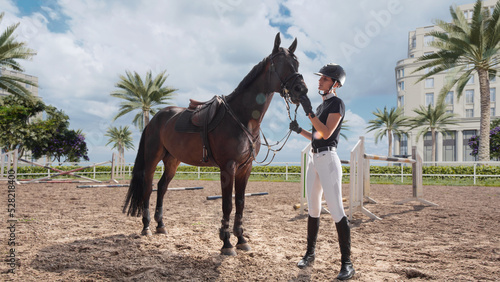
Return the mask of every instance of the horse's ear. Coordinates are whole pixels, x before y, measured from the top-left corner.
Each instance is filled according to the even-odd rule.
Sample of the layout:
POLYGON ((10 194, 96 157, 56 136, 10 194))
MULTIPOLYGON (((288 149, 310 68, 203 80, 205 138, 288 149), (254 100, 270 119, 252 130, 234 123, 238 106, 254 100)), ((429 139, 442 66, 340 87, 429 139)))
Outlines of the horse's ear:
POLYGON ((280 36, 280 32, 278 32, 275 38, 274 47, 272 53, 273 54, 277 53, 279 50, 279 49, 281 42, 280 36))
POLYGON ((292 43, 288 49, 290 53, 294 53, 296 49, 297 45, 297 38, 295 38, 295 39, 292 43))

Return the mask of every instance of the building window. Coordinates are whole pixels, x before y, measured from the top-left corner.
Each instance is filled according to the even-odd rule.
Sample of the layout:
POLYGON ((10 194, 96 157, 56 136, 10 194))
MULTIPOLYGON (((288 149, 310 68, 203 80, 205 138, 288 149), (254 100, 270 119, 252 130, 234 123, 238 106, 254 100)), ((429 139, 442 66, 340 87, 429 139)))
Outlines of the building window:
POLYGON ((405 76, 403 67, 402 69, 399 69, 398 72, 398 78, 401 78, 405 76))
POLYGON ((445 103, 449 105, 453 105, 453 91, 449 91, 451 92, 448 92, 445 98, 445 103))
POLYGON ((434 94, 432 93, 426 93, 425 96, 425 105, 427 106, 429 105, 434 106, 434 94))
POLYGON ((417 43, 416 38, 416 36, 413 36, 411 40, 411 48, 414 49, 416 48, 416 41, 417 43))
POLYGON ((400 137, 400 151, 399 155, 402 157, 407 157, 408 155, 408 143, 406 134, 402 134, 400 137))
POLYGON ((465 92, 466 104, 474 104, 474 90, 472 89, 470 90, 466 90, 465 92))
POLYGON ((427 78, 425 81, 425 88, 433 88, 434 86, 434 78, 427 78))
POLYGON ((496 115, 495 108, 493 107, 491 108, 490 109, 490 115, 491 117, 495 117, 496 115))
POLYGON ((399 96, 398 99, 398 107, 403 107, 404 105, 404 96, 399 96))
POLYGON ((424 38, 424 46, 430 46, 433 41, 434 41, 434 37, 430 35, 425 35, 424 38))
POLYGON ((492 103, 496 102, 496 88, 490 88, 490 102, 494 102, 492 103))
POLYGON ((452 132, 445 132, 443 135, 443 161, 451 162, 456 161, 456 134, 453 130, 452 132))
POLYGON ((404 81, 402 81, 398 83, 398 90, 405 90, 405 88, 404 81))
POLYGON ((463 139, 464 137, 463 144, 463 161, 476 161, 477 159, 478 158, 471 155, 472 151, 472 150, 468 144, 470 138, 471 138, 474 136, 476 136, 477 132, 476 130, 464 130, 463 133, 463 139))
POLYGON ((466 109, 466 118, 470 118, 474 117, 474 110, 472 109, 466 109))
POLYGON ((492 76, 490 77, 489 78, 490 83, 491 82, 495 82, 496 80, 496 76, 492 76))

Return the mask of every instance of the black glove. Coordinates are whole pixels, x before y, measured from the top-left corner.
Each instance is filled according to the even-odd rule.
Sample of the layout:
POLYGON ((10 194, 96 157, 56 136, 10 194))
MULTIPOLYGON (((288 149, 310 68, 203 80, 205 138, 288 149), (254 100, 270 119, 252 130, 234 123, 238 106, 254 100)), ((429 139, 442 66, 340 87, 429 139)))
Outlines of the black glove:
POLYGON ((309 114, 313 114, 314 115, 314 113, 313 113, 311 103, 309 99, 306 95, 301 95, 299 99, 300 103, 302 106, 307 116, 309 116, 309 114))
POLYGON ((291 122, 289 126, 289 129, 297 133, 298 134, 300 134, 302 130, 302 129, 298 124, 296 120, 295 120, 291 122))

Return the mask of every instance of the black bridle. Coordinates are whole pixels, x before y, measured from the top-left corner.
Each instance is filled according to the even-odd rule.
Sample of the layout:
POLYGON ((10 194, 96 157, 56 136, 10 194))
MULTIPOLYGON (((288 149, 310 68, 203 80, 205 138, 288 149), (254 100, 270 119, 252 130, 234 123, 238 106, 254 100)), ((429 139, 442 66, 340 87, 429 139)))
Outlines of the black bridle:
MULTIPOLYGON (((273 161, 276 154, 278 152, 283 148, 290 136, 292 131, 291 128, 288 132, 282 139, 274 144, 269 144, 261 128, 260 130, 265 143, 264 145, 261 141, 261 146, 265 146, 269 149, 263 161, 257 161, 255 153, 255 143, 258 137, 253 136, 246 126, 242 124, 227 102, 224 96, 222 96, 222 101, 228 112, 242 129, 246 135, 250 143, 251 155, 245 164, 252 159, 259 164, 263 164, 269 156, 269 152, 272 151, 273 155, 270 161, 263 166, 269 165, 273 161), (279 149, 273 149, 272 147, 278 146, 282 141, 283 143, 279 149)), ((285 52, 279 52, 270 56, 269 81, 272 73, 276 74, 276 75, 280 81, 280 96, 284 99, 286 106, 288 116, 291 122, 292 121, 289 103, 291 103, 289 86, 291 81, 291 87, 295 86, 299 78, 303 78, 301 73, 297 72, 296 68, 292 65, 294 72, 290 74, 284 79, 282 79, 276 70, 273 58, 285 52)), ((294 113, 294 120, 296 120, 297 111, 299 106, 297 103, 294 113)))
POLYGON ((290 95, 290 90, 288 89, 293 88, 297 82, 298 79, 302 79, 303 78, 302 73, 301 75, 291 63, 294 72, 290 74, 284 79, 281 78, 277 71, 275 67, 274 60, 275 57, 281 54, 284 54, 284 52, 279 52, 275 54, 270 56, 270 62, 271 62, 269 70, 270 70, 269 77, 271 76, 271 72, 274 72, 280 81, 280 90, 279 92, 281 97, 283 97, 287 103, 287 105, 290 100, 291 102, 290 95), (290 88, 288 86, 290 82, 292 82, 290 88))
MULTIPOLYGON (((299 73, 296 68, 292 65, 294 72, 290 74, 283 80, 278 73, 275 67, 274 61, 274 57, 284 52, 278 52, 270 57, 271 64, 270 66, 269 77, 271 76, 271 72, 274 72, 280 81, 280 96, 284 99, 288 116, 291 122, 292 120, 290 110, 290 102, 292 102, 290 96, 290 88, 292 88, 296 85, 297 81, 303 78, 302 74, 299 73), (289 89, 289 84, 291 81, 291 86, 289 89)), ((264 166, 269 165, 274 159, 276 153, 282 150, 289 138, 291 134, 292 130, 290 129, 281 140, 278 141, 274 144, 269 144, 266 138, 261 128, 260 130, 265 143, 260 142, 262 146, 266 146, 268 150, 266 156, 262 161, 257 161, 254 151, 253 156, 255 162, 259 164, 263 164, 269 156, 270 151, 272 151, 273 155, 271 159, 268 163, 264 164, 264 166), (277 149, 271 148, 277 146, 282 142, 284 143, 277 149)), ((297 111, 299 106, 297 103, 294 113, 294 120, 296 120, 297 111)))

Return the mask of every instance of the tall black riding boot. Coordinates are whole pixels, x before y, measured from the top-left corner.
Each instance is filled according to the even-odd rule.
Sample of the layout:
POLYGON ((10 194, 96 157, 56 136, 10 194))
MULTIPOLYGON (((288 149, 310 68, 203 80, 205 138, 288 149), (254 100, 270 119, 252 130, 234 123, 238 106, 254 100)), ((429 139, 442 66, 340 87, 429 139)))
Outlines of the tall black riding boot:
POLYGON ((347 217, 343 217, 340 222, 336 223, 336 227, 338 235, 338 239, 341 253, 341 262, 342 264, 340 272, 337 277, 337 279, 342 280, 347 280, 353 277, 355 271, 352 263, 350 259, 351 250, 351 246, 350 229, 347 217))
POLYGON ((303 258, 299 261, 297 265, 299 268, 303 268, 311 265, 315 258, 315 249, 318 231, 319 229, 320 218, 315 218, 310 216, 308 217, 307 232, 307 250, 303 258))

